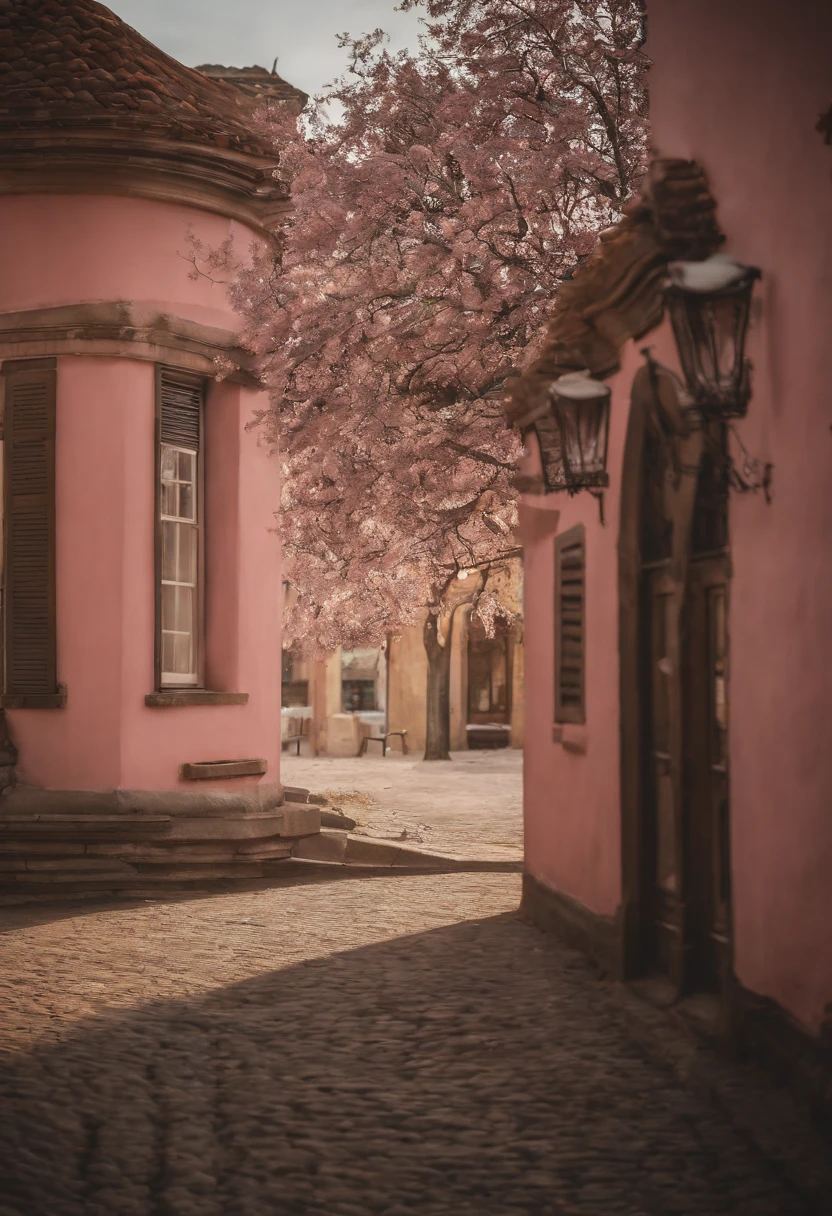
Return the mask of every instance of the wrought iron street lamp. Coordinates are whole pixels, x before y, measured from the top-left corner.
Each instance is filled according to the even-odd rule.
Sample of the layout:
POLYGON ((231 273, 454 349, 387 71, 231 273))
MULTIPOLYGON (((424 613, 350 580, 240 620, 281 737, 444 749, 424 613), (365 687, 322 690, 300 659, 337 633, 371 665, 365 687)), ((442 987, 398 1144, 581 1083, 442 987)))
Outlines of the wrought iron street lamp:
POLYGON ((611 393, 609 387, 585 371, 564 374, 553 383, 550 392, 550 416, 543 427, 538 420, 537 427, 549 488, 553 490, 565 489, 570 495, 585 489, 598 491, 609 485, 606 469, 611 393))
POLYGON ((750 396, 750 364, 745 358, 745 343, 754 281, 761 276, 757 268, 742 265, 721 254, 698 262, 678 262, 669 264, 670 283, 667 289, 667 302, 678 351, 688 389, 694 401, 694 409, 704 418, 729 418, 744 416, 750 396))

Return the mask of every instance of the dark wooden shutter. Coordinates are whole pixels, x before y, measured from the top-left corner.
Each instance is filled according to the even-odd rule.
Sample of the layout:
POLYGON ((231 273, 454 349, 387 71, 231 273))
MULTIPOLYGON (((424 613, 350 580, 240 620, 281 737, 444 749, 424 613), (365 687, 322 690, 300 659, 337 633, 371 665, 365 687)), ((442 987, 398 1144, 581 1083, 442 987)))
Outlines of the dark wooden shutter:
POLYGON ((160 437, 163 444, 186 448, 199 451, 200 446, 200 433, 201 411, 204 389, 203 382, 195 377, 163 368, 160 371, 159 389, 160 399, 160 437))
POLYGON ((55 359, 4 364, 5 387, 4 427, 5 449, 5 588, 6 702, 51 705, 57 695, 55 564, 55 456, 56 368, 55 359))
POLYGON ((585 537, 583 525, 579 525, 555 538, 555 721, 563 723, 585 723, 585 537))

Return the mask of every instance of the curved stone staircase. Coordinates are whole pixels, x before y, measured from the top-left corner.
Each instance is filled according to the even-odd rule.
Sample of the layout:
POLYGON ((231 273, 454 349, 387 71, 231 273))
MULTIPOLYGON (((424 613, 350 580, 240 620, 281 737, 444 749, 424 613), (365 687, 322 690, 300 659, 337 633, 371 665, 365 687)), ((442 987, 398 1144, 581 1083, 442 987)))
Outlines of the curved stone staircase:
POLYGON ((1 720, 0 733, 0 903, 70 896, 143 896, 226 881, 270 878, 277 863, 291 856, 299 840, 320 831, 320 808, 314 805, 286 801, 278 785, 266 797, 255 787, 249 795, 141 793, 59 793, 22 787, 15 782, 16 751, 1 720))

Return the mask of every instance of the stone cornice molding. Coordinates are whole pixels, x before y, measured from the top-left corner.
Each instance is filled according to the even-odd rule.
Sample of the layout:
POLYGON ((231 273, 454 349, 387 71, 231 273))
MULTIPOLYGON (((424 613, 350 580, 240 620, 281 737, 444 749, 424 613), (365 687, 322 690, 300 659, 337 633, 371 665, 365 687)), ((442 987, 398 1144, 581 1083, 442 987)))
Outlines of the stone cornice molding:
POLYGON ((64 354, 118 356, 153 362, 174 362, 179 366, 207 375, 217 375, 216 359, 221 357, 235 363, 238 369, 226 377, 230 381, 260 388, 261 384, 253 370, 253 357, 241 348, 234 332, 140 306, 128 301, 114 301, 44 308, 0 314, 0 360, 52 356, 64 354))
POLYGON ((117 195, 177 203, 236 219, 263 233, 273 232, 287 216, 291 206, 286 185, 276 177, 278 159, 238 152, 228 148, 175 141, 147 130, 139 136, 93 127, 62 130, 57 123, 48 129, 38 128, 0 132, 0 194, 81 194, 117 195))

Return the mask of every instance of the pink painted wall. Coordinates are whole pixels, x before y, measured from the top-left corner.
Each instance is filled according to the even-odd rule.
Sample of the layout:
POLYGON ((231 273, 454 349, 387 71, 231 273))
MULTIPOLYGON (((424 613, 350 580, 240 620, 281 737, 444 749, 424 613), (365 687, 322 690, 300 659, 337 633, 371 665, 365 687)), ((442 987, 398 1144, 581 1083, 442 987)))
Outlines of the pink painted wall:
MULTIPOLYGON (((749 451, 775 464, 774 502, 768 507, 761 496, 732 497, 730 730, 735 969, 745 987, 775 999, 808 1027, 817 1029, 832 995, 832 755, 828 736, 832 721, 832 495, 830 306, 832 302, 832 151, 813 127, 829 103, 828 47, 832 44, 832 8, 785 7, 775 1, 659 0, 650 7, 651 105, 654 147, 658 155, 695 157, 709 174, 729 254, 761 267, 764 275, 748 348, 755 365, 754 394, 748 417, 738 428, 749 451)), ((558 530, 583 521, 587 535, 587 725, 564 730, 587 751, 573 755, 553 741, 553 535, 539 535, 525 544, 527 742, 525 788, 527 870, 602 915, 614 913, 621 895, 617 598, 617 545, 622 462, 630 385, 641 358, 632 344, 624 351, 622 370, 614 379, 605 529, 599 526, 596 505, 587 495, 526 501, 529 512, 559 511, 558 530)), ((678 367, 666 331, 649 336, 661 361, 678 367)))
POLYGON ((239 222, 174 203, 112 196, 62 195, 0 196, 0 264, 4 268, 0 288, 0 312, 91 302, 129 301, 203 323, 238 330, 239 320, 229 307, 223 287, 204 278, 189 279, 187 232, 190 226, 208 248, 216 248, 231 236, 238 256, 245 257, 255 234, 239 222))
MULTIPOLYGON (((58 359, 56 488, 57 534, 58 678, 69 690, 65 709, 6 711, 19 752, 21 781, 54 789, 136 789, 195 788, 192 782, 179 783, 178 768, 183 762, 256 757, 269 761, 264 783, 279 781, 280 680, 280 555, 273 514, 278 502, 278 466, 246 426, 261 394, 230 384, 212 386, 206 405, 206 555, 207 681, 214 690, 248 692, 248 705, 153 709, 144 705, 145 694, 154 691, 154 365, 122 358, 66 356, 58 359)), ((259 783, 253 779, 210 784, 210 790, 259 783)))
POLYGON ((829 48, 832 44, 832 5, 784 5, 777 0, 696 0, 662 0, 650 8, 651 106, 654 143, 660 154, 697 157, 709 175, 730 254, 762 268, 761 312, 748 346, 755 365, 754 396, 740 435, 751 452, 775 463, 774 500, 769 508, 759 496, 731 499, 731 669, 730 697, 731 797, 736 970, 743 985, 774 998, 812 1028, 820 1024, 825 1003, 832 1002, 832 792, 832 548, 832 345, 829 328, 832 311, 832 152, 814 127, 830 104, 829 48))
MULTIPOLYGON (((269 764, 265 784, 279 781, 280 681, 280 548, 274 529, 279 494, 278 467, 246 427, 262 395, 230 384, 211 386, 206 407, 206 682, 213 690, 248 692, 248 705, 155 709, 144 706, 144 695, 154 690, 154 366, 134 359, 127 344, 124 357, 63 356, 58 359, 56 474, 57 522, 58 679, 68 687, 68 705, 61 711, 9 710, 7 719, 20 752, 20 780, 53 789, 177 788, 181 762, 262 756, 269 764)), ((231 237, 237 258, 245 257, 255 233, 233 220, 176 204, 119 197, 41 196, 0 198, 0 312, 91 302, 122 301, 232 331, 240 327, 222 285, 188 277, 189 228, 211 249, 231 237)), ((182 788, 238 789, 258 778, 199 786, 181 782, 182 788)))
POLYGON ((626 353, 623 370, 610 382, 613 390, 609 443, 610 488, 604 498, 605 526, 601 525, 597 502, 587 495, 523 498, 529 538, 537 531, 536 539, 524 539, 525 613, 526 745, 524 763, 524 810, 527 871, 545 884, 567 894, 600 915, 613 916, 621 899, 617 554, 621 469, 627 425, 629 385, 641 358, 634 349, 626 353), (585 676, 586 725, 563 725, 563 742, 554 742, 554 536, 582 522, 586 537, 586 620, 587 640, 585 676), (553 531, 544 536, 543 514, 554 514, 553 531), (564 743, 583 748, 582 752, 568 750, 564 743))

